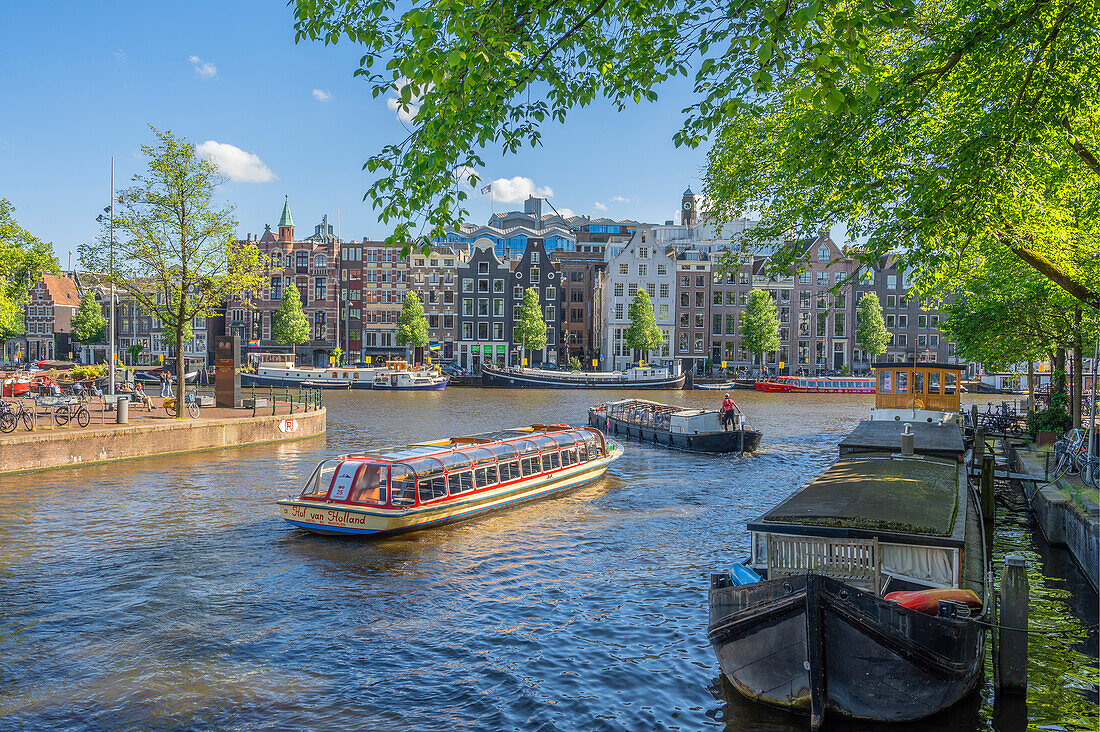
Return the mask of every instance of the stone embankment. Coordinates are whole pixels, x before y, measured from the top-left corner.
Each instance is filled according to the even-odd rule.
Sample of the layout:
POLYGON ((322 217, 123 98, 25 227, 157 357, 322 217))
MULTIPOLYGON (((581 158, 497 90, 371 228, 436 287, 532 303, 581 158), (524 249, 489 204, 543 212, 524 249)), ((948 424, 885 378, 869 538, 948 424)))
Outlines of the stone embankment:
MULTIPOLYGON (((1076 495, 1067 481, 1061 480, 1052 483, 1023 483, 1025 493, 1035 512, 1037 523, 1049 543, 1066 547, 1082 569, 1096 591, 1100 570, 1100 507, 1087 497, 1076 495)), ((1044 478, 1043 456, 1031 450, 1021 449, 1018 453, 1025 473, 1040 478, 1044 478)))
POLYGON ((129 424, 93 424, 83 429, 57 428, 51 430, 37 429, 32 432, 19 431, 0 437, 0 474, 23 472, 167 455, 301 439, 323 435, 326 429, 326 410, 322 408, 291 413, 284 404, 277 414, 251 415, 251 410, 205 409, 199 419, 148 419, 129 424))

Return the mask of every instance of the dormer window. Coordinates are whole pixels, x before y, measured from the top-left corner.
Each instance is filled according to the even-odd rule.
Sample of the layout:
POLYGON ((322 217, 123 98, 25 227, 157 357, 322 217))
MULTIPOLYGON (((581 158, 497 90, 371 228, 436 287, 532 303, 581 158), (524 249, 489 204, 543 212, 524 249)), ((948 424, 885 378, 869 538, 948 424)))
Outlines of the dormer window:
POLYGON ((531 253, 531 264, 535 265, 539 264, 539 252, 536 251, 531 253))
POLYGON ((818 262, 827 262, 829 259, 829 250, 827 246, 823 244, 818 251, 818 262))
POLYGON ((314 268, 322 269, 327 267, 327 259, 326 255, 322 254, 317 254, 314 259, 314 268))

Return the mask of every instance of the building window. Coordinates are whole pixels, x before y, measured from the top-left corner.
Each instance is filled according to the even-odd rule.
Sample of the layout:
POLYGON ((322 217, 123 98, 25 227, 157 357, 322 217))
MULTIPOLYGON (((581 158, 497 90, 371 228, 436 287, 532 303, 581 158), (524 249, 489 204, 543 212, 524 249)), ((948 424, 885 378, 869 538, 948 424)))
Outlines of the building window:
POLYGON ((728 335, 736 335, 736 315, 732 313, 727 313, 725 316, 725 333, 728 335))
POLYGON ((315 278, 314 301, 322 301, 326 299, 327 290, 326 283, 326 278, 322 277, 315 278))
POLYGON ((648 273, 648 266, 645 264, 638 264, 638 271, 639 277, 646 277, 648 273))
POLYGON ((704 314, 695 314, 694 319, 694 327, 699 329, 704 327, 704 314))
POLYGON ((660 298, 669 298, 670 287, 668 283, 662 283, 660 286, 660 298))
POLYGON ((483 261, 478 263, 478 274, 488 274, 489 268, 488 262, 483 261))
POLYGON ((539 264, 539 252, 535 251, 531 251, 531 264, 535 264, 535 265, 539 264))
POLYGON ((462 338, 465 340, 472 340, 472 323, 468 322, 464 322, 462 325, 462 338))
POLYGON ((478 293, 489 293, 490 282, 488 278, 480 278, 478 281, 478 293))
POLYGON ((619 263, 619 275, 629 275, 629 263, 619 263))
POLYGON ((819 287, 827 287, 829 283, 828 278, 828 273, 823 271, 817 273, 816 281, 819 287))
POLYGON ((462 292, 473 292, 473 287, 474 287, 472 278, 463 278, 462 283, 462 292))
POLYGON ((818 262, 825 262, 829 261, 829 250, 827 246, 823 244, 818 251, 818 254, 817 258, 818 262))
POLYGON ((554 322, 556 318, 556 310, 555 306, 551 305, 547 305, 545 308, 545 320, 548 322, 554 322))
POLYGON ((493 279, 493 293, 504 293, 504 279, 493 279))
POLYGON ((504 313, 504 299, 494 299, 493 304, 493 315, 499 317, 503 317, 504 313))
POLYGON ((621 303, 616 303, 614 307, 614 317, 618 320, 622 320, 624 316, 624 305, 621 303))
POLYGON ((887 275, 887 289, 893 290, 897 288, 897 275, 887 275))
POLYGON ((468 316, 473 316, 473 300, 468 298, 463 299, 463 315, 468 316))
POLYGON ((696 291, 695 296, 695 308, 701 308, 705 307, 705 293, 701 291, 696 291))
POLYGON ((537 267, 530 267, 530 281, 533 285, 540 281, 540 269, 537 267))
POLYGON ((547 287, 545 291, 545 295, 546 299, 552 301, 556 300, 556 287, 547 287))
POLYGON ((493 324, 493 340, 500 341, 504 340, 503 329, 503 323, 497 322, 493 324))
POLYGON ((658 306, 658 317, 663 323, 669 319, 669 306, 666 304, 662 304, 658 306))
POLYGON ((712 335, 721 335, 722 331, 722 315, 718 314, 714 314, 712 317, 712 335))
POLYGON ((487 340, 489 337, 489 323, 485 322, 478 322, 478 340, 487 340))
POLYGON ((478 316, 488 317, 489 313, 489 299, 478 299, 478 316))
POLYGON ((322 269, 327 268, 327 256, 324 254, 317 254, 314 258, 314 269, 322 269))
POLYGON ((627 295, 632 298, 637 295, 638 290, 638 286, 636 282, 632 282, 628 284, 627 295))
POLYGON ((614 285, 614 296, 619 297, 624 296, 624 283, 620 282, 616 282, 614 285))
POLYGON ((667 276, 667 266, 663 264, 657 264, 657 276, 667 276))
POLYGON ((649 251, 647 247, 640 247, 638 257, 641 259, 649 259, 649 251))
POLYGON ((656 297, 656 283, 650 282, 646 284, 646 291, 650 298, 652 299, 656 297))

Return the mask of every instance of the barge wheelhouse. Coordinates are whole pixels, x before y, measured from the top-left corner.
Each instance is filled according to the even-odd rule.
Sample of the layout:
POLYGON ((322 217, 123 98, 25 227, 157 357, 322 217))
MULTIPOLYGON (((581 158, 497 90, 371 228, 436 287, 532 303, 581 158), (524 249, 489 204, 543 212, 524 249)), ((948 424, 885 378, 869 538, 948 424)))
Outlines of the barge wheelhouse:
POLYGON ((535 426, 363 452, 329 459, 319 464, 299 495, 277 501, 282 517, 290 524, 321 534, 389 535, 465 519, 523 501, 555 495, 601 478, 610 463, 622 455, 622 447, 608 440, 596 429, 563 425, 535 426))

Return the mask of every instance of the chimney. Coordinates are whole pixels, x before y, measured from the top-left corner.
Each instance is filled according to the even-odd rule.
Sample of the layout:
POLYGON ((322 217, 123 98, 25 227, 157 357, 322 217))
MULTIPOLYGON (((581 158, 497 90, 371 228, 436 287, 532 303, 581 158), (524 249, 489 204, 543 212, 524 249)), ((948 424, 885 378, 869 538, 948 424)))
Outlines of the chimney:
POLYGON ((525 213, 533 216, 537 219, 541 220, 542 212, 542 203, 543 199, 535 196, 530 196, 525 202, 525 213))

